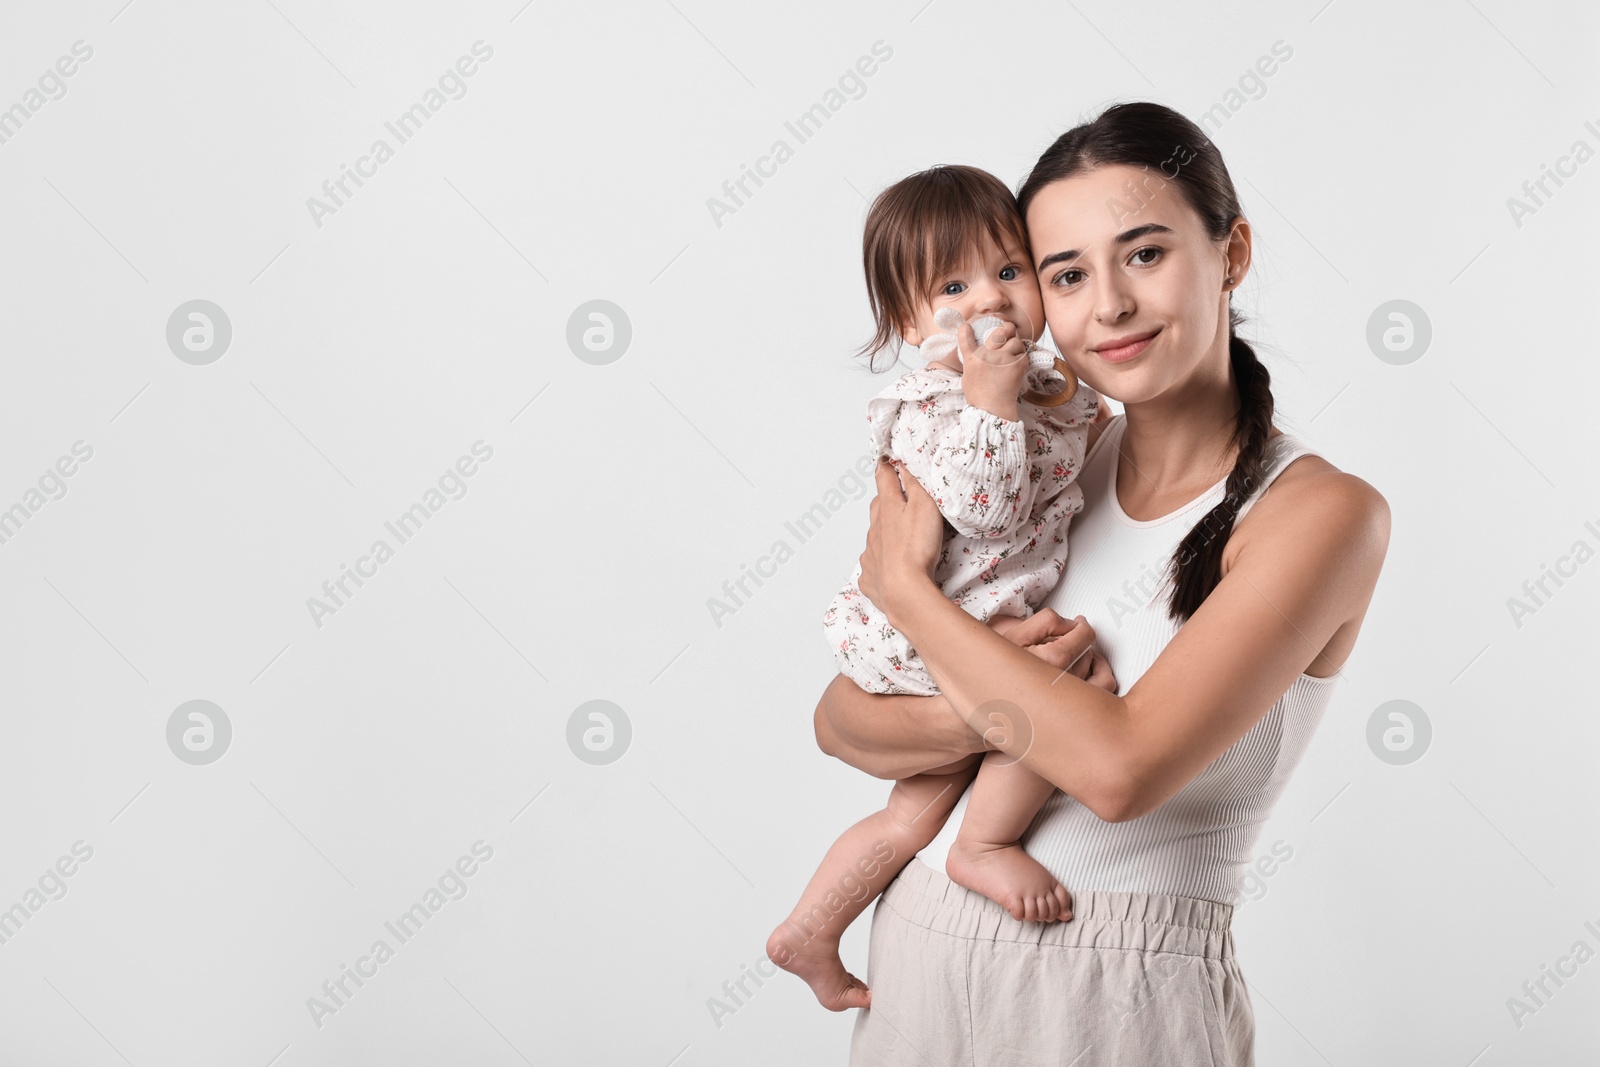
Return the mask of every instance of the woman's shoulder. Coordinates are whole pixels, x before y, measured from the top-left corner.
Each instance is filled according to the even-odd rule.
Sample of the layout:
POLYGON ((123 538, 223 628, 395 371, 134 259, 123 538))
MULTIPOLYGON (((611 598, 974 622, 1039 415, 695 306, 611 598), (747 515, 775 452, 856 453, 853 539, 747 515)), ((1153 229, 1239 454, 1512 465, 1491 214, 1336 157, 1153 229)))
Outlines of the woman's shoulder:
MULTIPOLYGON (((1260 506, 1265 507, 1269 497, 1280 497, 1275 502, 1280 510, 1286 504, 1295 507, 1337 507, 1342 511, 1353 510, 1364 513, 1387 508, 1387 503, 1375 488, 1358 476, 1341 470, 1321 455, 1313 451, 1308 451, 1290 460, 1261 497, 1260 506)), ((1302 445, 1299 439, 1279 431, 1269 440, 1279 448, 1302 445)))
MULTIPOLYGON (((1289 460, 1240 520, 1228 547, 1230 557, 1251 540, 1264 537, 1274 541, 1292 542, 1312 530, 1349 544, 1370 544, 1381 554, 1387 544, 1390 520, 1389 504, 1380 492, 1359 476, 1339 469, 1324 457, 1311 451, 1289 460)), ((1279 448, 1299 444, 1297 439, 1281 432, 1270 439, 1279 448)))

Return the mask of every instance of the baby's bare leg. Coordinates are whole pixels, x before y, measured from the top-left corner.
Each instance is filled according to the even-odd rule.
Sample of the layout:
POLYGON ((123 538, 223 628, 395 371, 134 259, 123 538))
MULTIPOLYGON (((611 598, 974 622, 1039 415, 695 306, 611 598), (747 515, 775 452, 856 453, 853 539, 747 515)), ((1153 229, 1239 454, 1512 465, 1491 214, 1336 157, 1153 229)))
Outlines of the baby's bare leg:
POLYGON ((1056 878, 1017 844, 1022 834, 1055 788, 1051 783, 1000 751, 988 753, 979 771, 958 835, 947 856, 946 872, 952 880, 1001 904, 1018 920, 1047 922, 1071 917, 1070 896, 1056 878))
POLYGON ((770 935, 765 949, 772 962, 804 979, 824 1006, 833 1011, 870 1006, 866 985, 845 970, 837 949, 842 933, 917 852, 935 837, 981 762, 977 753, 953 764, 895 782, 886 807, 851 826, 832 844, 789 918, 770 935))

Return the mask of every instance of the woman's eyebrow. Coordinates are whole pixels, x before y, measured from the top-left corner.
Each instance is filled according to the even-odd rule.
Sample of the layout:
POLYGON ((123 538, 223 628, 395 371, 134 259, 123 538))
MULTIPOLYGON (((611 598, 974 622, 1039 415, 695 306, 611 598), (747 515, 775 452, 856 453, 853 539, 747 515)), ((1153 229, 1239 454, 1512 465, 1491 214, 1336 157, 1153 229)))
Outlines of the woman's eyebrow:
MULTIPOLYGON (((1169 227, 1158 223, 1148 223, 1128 230, 1116 236, 1114 242, 1118 245, 1126 244, 1151 234, 1172 234, 1176 232, 1169 227)), ((1037 269, 1041 273, 1051 266, 1078 258, 1083 253, 1078 248, 1049 254, 1039 262, 1037 269)))

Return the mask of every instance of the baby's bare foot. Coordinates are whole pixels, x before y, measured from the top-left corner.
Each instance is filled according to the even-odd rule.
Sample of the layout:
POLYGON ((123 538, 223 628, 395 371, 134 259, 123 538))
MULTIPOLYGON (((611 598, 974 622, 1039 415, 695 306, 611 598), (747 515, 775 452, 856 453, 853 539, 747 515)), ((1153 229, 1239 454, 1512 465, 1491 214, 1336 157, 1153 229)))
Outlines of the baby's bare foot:
POLYGON ((815 937, 802 941, 793 934, 787 923, 770 934, 766 947, 767 956, 775 964, 805 981, 823 1006, 831 1011, 870 1007, 870 992, 864 984, 845 969, 838 951, 838 941, 815 937))
POLYGON ((946 872, 953 881, 998 903, 1018 920, 1045 922, 1071 919, 1070 897, 1064 887, 1041 865, 1016 844, 1000 845, 965 843, 958 839, 951 847, 947 857, 946 872))

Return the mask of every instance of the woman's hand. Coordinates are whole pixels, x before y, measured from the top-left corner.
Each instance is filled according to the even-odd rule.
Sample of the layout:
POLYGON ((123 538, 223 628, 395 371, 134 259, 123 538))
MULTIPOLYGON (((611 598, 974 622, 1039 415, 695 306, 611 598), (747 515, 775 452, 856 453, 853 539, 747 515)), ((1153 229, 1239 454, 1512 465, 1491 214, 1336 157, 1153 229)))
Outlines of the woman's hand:
POLYGON ((875 474, 877 492, 869 507, 870 522, 865 551, 860 555, 861 573, 857 586, 896 626, 899 608, 922 582, 931 585, 943 541, 944 519, 932 499, 915 478, 884 455, 879 457, 875 474))
POLYGON ((1094 646, 1094 631, 1082 616, 1067 620, 1052 609, 1043 608, 1025 620, 1004 616, 994 616, 989 621, 990 627, 1013 642, 1054 666, 1113 694, 1118 692, 1118 684, 1105 657, 1094 646))

